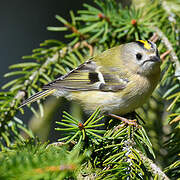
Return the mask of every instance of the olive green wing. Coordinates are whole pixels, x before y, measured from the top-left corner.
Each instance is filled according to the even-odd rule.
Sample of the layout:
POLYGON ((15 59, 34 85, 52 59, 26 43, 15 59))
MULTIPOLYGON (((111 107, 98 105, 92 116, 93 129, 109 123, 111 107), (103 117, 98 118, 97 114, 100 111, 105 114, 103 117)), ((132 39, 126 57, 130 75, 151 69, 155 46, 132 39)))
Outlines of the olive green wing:
POLYGON ((95 63, 92 58, 75 69, 71 71, 67 74, 44 86, 43 89, 47 90, 48 89, 56 89, 66 91, 89 91, 93 90, 106 91, 117 91, 121 90, 125 88, 128 82, 126 78, 121 78, 118 73, 119 72, 112 72, 108 70, 103 69, 101 66, 96 65, 96 61, 95 63))
POLYGON ((91 90, 104 91, 111 92, 111 91, 115 92, 121 90, 122 90, 126 87, 129 82, 122 73, 115 69, 106 69, 99 66, 91 59, 82 64, 78 67, 74 69, 67 74, 58 78, 54 81, 48 84, 43 87, 43 91, 37 93, 33 95, 21 103, 20 107, 22 107, 27 104, 34 102, 43 97, 45 97, 58 91, 61 96, 65 93, 63 92, 74 91, 93 91, 91 90))

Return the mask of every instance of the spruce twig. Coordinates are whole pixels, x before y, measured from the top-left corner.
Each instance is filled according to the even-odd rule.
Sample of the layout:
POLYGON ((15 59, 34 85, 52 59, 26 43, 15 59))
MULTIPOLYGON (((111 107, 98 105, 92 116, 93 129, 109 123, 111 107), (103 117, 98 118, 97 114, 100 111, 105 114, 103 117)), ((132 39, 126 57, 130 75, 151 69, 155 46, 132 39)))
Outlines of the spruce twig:
MULTIPOLYGON (((56 53, 56 55, 55 53, 53 57, 49 58, 47 58, 47 59, 44 63, 38 70, 34 71, 34 73, 25 81, 24 85, 23 89, 24 88, 29 85, 30 85, 39 73, 40 75, 42 71, 43 72, 45 68, 46 68, 48 67, 50 63, 54 62, 54 63, 59 59, 57 58, 61 55, 61 51, 59 52, 56 53)), ((20 101, 23 97, 24 99, 25 93, 22 95, 21 96, 19 95, 22 94, 22 90, 21 90, 19 91, 18 91, 16 96, 18 97, 20 96, 20 101)))
POLYGON ((162 41, 168 50, 171 57, 171 61, 174 62, 175 66, 175 75, 180 82, 180 62, 172 46, 172 45, 165 34, 157 27, 153 27, 154 30, 162 40, 162 41))
POLYGON ((140 151, 136 149, 136 150, 139 154, 141 158, 144 163, 144 164, 149 171, 151 172, 154 177, 156 177, 158 174, 158 178, 165 180, 170 180, 162 170, 150 159, 141 152, 140 151))

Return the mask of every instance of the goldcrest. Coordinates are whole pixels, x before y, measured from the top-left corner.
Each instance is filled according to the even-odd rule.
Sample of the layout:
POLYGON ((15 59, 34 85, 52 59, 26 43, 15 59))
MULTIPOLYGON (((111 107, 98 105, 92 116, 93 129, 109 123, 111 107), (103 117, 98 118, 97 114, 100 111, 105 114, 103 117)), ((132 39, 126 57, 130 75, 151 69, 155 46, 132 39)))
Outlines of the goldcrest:
POLYGON ((103 112, 112 113, 122 115, 133 111, 144 104, 151 95, 158 83, 160 78, 160 66, 161 62, 156 45, 150 41, 139 40, 139 41, 127 43, 107 50, 96 56, 86 61, 82 64, 65 75, 58 78, 52 82, 44 86, 42 91, 25 100, 20 107, 52 94, 58 96, 65 96, 67 99, 74 100, 80 103, 86 111, 93 111, 99 106, 103 112))

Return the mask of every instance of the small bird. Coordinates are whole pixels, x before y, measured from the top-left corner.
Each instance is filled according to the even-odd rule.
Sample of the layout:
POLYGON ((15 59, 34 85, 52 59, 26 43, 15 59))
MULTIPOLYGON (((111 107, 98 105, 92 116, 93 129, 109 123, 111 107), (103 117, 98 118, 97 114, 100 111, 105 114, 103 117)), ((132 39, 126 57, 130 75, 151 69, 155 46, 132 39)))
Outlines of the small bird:
POLYGON ((24 101, 20 107, 52 94, 58 96, 64 96, 70 100, 74 100, 80 103, 86 111, 93 112, 97 107, 101 107, 101 111, 111 114, 123 115, 132 112, 137 108, 143 105, 150 96, 160 80, 160 66, 161 62, 156 45, 150 41, 140 40, 133 42, 127 43, 107 50, 96 56, 89 59, 82 64, 65 75, 60 77, 43 87, 43 91, 37 93, 24 101))

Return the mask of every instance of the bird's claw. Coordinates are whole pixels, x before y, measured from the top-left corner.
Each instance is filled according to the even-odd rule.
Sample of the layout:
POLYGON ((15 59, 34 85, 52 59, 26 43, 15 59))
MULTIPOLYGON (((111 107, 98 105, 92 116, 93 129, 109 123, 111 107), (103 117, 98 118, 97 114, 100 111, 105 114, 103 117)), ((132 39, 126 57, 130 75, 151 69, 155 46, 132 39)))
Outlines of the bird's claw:
POLYGON ((109 114, 109 116, 113 117, 113 118, 121 120, 123 123, 124 124, 119 125, 116 127, 117 129, 121 128, 126 125, 134 126, 135 127, 140 128, 140 125, 138 124, 136 119, 133 119, 133 120, 118 116, 113 114, 109 114))

